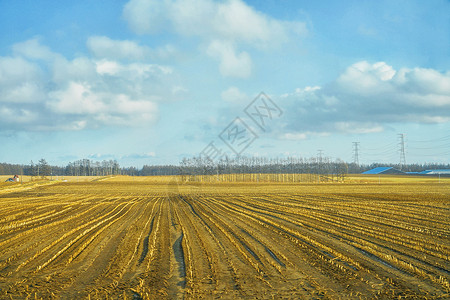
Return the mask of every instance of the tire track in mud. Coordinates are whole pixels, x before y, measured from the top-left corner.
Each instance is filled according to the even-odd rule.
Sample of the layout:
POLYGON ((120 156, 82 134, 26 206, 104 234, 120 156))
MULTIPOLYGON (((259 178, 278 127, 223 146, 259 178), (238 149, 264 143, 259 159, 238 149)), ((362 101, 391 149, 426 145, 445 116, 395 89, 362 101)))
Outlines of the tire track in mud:
POLYGON ((168 202, 167 198, 165 196, 161 201, 158 209, 155 213, 155 219, 154 228, 149 245, 149 250, 143 262, 137 267, 136 271, 139 275, 137 277, 137 282, 134 288, 131 289, 133 293, 134 297, 148 299, 166 298, 169 292, 169 284, 171 264, 170 228, 168 202))
POLYGON ((197 213, 195 207, 182 195, 173 198, 174 207, 174 211, 181 226, 185 239, 183 246, 188 250, 185 252, 187 283, 186 295, 202 294, 217 297, 220 295, 236 295, 233 297, 244 297, 241 290, 242 284, 239 278, 243 276, 238 274, 238 269, 232 261, 230 253, 230 249, 217 234, 217 224, 208 224, 211 220, 205 221, 203 213, 197 213))
POLYGON ((263 247, 264 247, 265 251, 282 267, 285 268, 286 266, 275 254, 274 252, 259 240, 242 227, 239 227, 242 232, 243 232, 250 237, 250 238, 263 247))
POLYGON ((184 289, 186 285, 186 270, 184 256, 184 251, 182 246, 184 234, 182 230, 180 235, 173 244, 172 248, 174 253, 174 256, 178 266, 177 270, 179 274, 178 278, 182 279, 177 283, 177 286, 181 286, 182 289, 184 289))
POLYGON ((183 231, 178 231, 172 235, 171 260, 171 269, 170 276, 168 280, 168 297, 171 299, 184 299, 185 295, 186 280, 186 276, 185 255, 182 244, 184 235, 183 236, 183 231), (175 241, 172 240, 176 237, 175 241))
MULTIPOLYGON (((204 226, 199 227, 198 222, 194 222, 194 219, 191 220, 192 227, 205 228, 211 242, 210 246, 204 248, 207 254, 213 254, 211 262, 215 262, 217 264, 211 266, 219 269, 215 273, 218 277, 212 282, 216 284, 213 293, 216 295, 234 295, 234 297, 245 297, 238 269, 232 261, 232 257, 229 252, 231 248, 225 245, 226 240, 221 239, 222 234, 211 219, 209 215, 204 214, 204 212, 197 212, 197 210, 191 202, 184 196, 180 194, 179 199, 189 206, 190 210, 186 214, 190 220, 193 216, 204 226), (211 247, 210 251, 206 250, 211 247)), ((207 238, 203 236, 198 238, 201 240, 207 238)))
POLYGON ((150 228, 148 233, 146 237, 144 238, 143 243, 143 248, 141 254, 141 255, 138 261, 138 265, 139 265, 143 262, 146 257, 148 253, 148 244, 150 236, 153 230, 154 221, 155 217, 153 216, 151 219, 150 228))
MULTIPOLYGON (((147 205, 150 205, 151 202, 153 205, 145 223, 141 232, 135 244, 135 248, 132 255, 124 268, 125 269, 129 268, 132 263, 135 256, 138 252, 141 242, 142 237, 150 224, 147 235, 142 242, 142 250, 139 259, 136 263, 137 267, 141 265, 147 256, 149 248, 149 240, 151 235, 153 231, 153 227, 155 218, 155 208, 161 198, 157 197, 155 199, 151 198, 144 197, 144 201, 148 202, 147 205)), ((124 279, 129 280, 133 277, 138 275, 133 266, 132 270, 129 270, 130 274, 124 279)), ((146 216, 144 209, 143 211, 143 217, 146 216)))
MULTIPOLYGON (((184 299, 185 295, 186 279, 186 260, 185 251, 183 244, 184 234, 184 230, 181 224, 179 214, 174 208, 172 202, 172 195, 167 195, 168 208, 167 206, 170 223, 170 241, 171 249, 170 264, 170 275, 168 281, 168 297, 171 299, 184 299)), ((192 256, 190 253, 186 253, 188 258, 192 256)), ((189 248, 185 250, 189 252, 189 248)))
POLYGON ((188 250, 186 258, 186 294, 189 295, 200 293, 207 295, 220 294, 226 281, 233 284, 233 281, 228 274, 229 266, 224 266, 225 258, 221 257, 221 246, 217 245, 213 239, 213 235, 210 227, 205 223, 202 224, 203 221, 200 216, 190 204, 185 201, 183 195, 172 198, 172 207, 182 228, 185 238, 185 245, 188 250))

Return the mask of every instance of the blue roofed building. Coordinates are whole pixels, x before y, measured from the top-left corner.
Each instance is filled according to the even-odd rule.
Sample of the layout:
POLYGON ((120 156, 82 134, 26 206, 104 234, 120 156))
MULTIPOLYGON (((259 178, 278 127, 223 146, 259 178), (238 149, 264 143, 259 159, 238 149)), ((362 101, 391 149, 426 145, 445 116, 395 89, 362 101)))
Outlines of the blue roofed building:
POLYGON ((369 175, 372 174, 372 175, 391 174, 405 174, 404 172, 393 168, 394 167, 377 167, 375 168, 364 172, 361 174, 365 174, 369 175))
POLYGON ((419 172, 404 172, 400 170, 398 170, 392 167, 377 167, 375 168, 364 172, 361 174, 370 175, 380 175, 384 174, 397 175, 405 174, 403 175, 435 175, 446 176, 450 176, 450 169, 442 169, 426 170, 419 172))
POLYGON ((418 173, 421 175, 450 175, 450 169, 436 169, 434 170, 425 170, 421 172, 418 173))

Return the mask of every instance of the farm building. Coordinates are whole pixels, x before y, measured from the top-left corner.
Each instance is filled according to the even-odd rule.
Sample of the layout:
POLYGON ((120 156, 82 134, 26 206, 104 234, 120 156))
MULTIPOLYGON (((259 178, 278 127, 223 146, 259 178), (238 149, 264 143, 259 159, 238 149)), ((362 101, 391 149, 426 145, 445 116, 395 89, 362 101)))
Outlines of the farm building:
POLYGON ((381 174, 402 175, 400 174, 409 175, 433 175, 450 176, 450 169, 444 169, 426 170, 419 172, 405 172, 395 169, 392 167, 378 167, 364 172, 361 174, 383 175, 381 174))
POLYGON ((419 174, 422 175, 450 175, 450 169, 437 169, 433 170, 425 170, 421 172, 417 173, 419 174))
POLYGON ((9 178, 4 182, 19 182, 19 177, 18 175, 14 175, 14 177, 10 178, 9 178))
POLYGON ((394 174, 392 175, 399 174, 405 174, 404 172, 393 168, 394 167, 377 167, 375 168, 364 172, 361 174, 370 174, 374 175, 389 174, 394 174))

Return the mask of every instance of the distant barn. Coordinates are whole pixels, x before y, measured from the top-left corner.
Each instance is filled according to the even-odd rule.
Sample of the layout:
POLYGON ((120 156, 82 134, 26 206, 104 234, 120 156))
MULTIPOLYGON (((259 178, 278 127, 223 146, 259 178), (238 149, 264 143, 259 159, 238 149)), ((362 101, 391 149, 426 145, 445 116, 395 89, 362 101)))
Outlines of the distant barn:
POLYGON ((378 175, 385 174, 394 175, 401 174, 405 174, 404 172, 393 168, 394 167, 378 167, 364 172, 361 174, 367 174, 378 175))

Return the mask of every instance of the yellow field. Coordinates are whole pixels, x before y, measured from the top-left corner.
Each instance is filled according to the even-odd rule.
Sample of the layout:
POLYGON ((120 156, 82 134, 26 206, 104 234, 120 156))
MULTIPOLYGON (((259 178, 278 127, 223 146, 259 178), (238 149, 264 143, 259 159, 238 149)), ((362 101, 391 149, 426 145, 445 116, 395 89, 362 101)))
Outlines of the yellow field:
POLYGON ((179 177, 124 177, 92 178, 88 181, 43 181, 0 185, 0 299, 180 299, 216 299, 383 299, 398 298, 448 299, 450 290, 450 179, 415 177, 388 177, 353 176, 344 183, 190 183, 182 183, 179 177))

